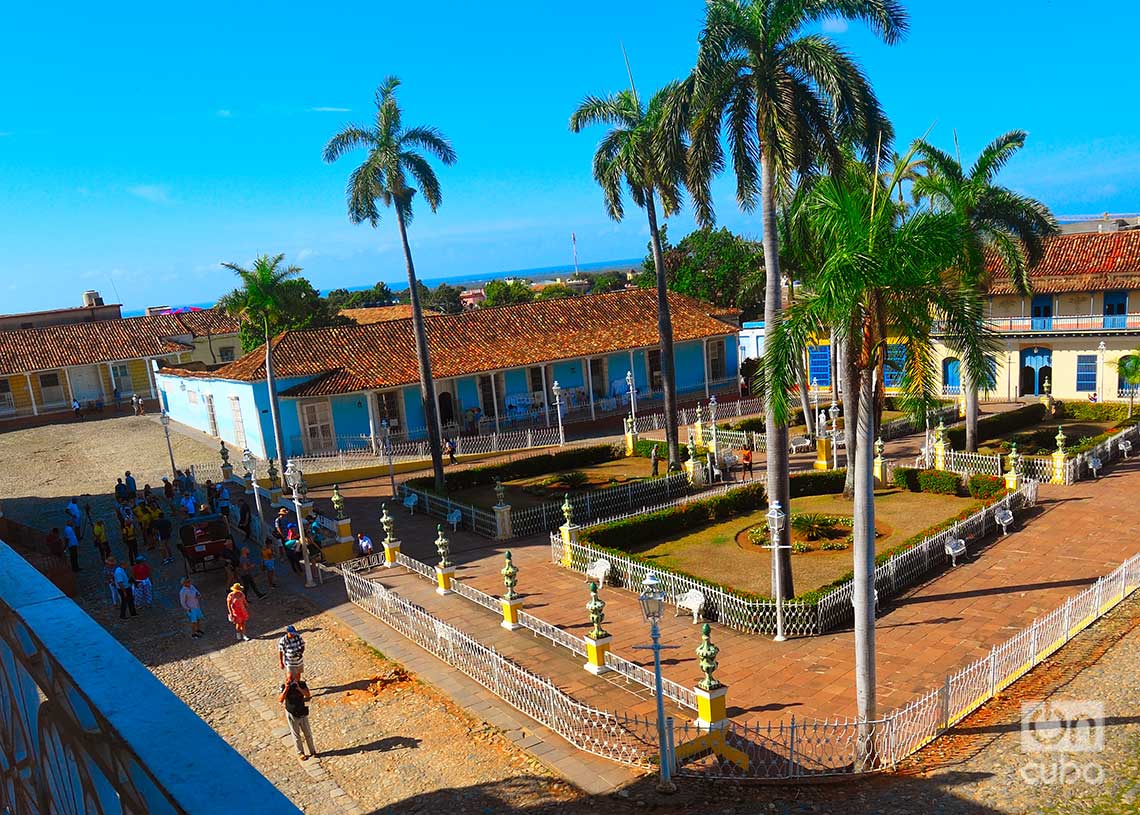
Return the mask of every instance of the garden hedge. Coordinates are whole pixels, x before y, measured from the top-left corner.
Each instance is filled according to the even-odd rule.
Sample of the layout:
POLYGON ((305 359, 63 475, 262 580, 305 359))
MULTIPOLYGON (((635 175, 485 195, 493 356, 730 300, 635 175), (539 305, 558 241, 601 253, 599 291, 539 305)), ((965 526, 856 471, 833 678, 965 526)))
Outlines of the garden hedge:
POLYGON ((921 488, 918 481, 918 474, 919 470, 916 468, 898 467, 894 469, 893 478, 893 482, 894 486, 914 492, 919 492, 921 488))
POLYGON ((1128 404, 1095 403, 1076 401, 1065 401, 1057 403, 1059 417, 1067 421, 1088 422, 1102 422, 1123 423, 1128 421, 1128 404))
MULTIPOLYGON (((662 463, 662 471, 664 471, 668 456, 667 444, 664 440, 644 439, 639 438, 634 449, 635 456, 650 458, 654 446, 658 446, 658 454, 662 463)), ((683 462, 689 459, 688 443, 678 442, 678 449, 679 461, 683 462)), ((696 445, 699 453, 703 449, 700 445, 696 445)))
MULTIPOLYGON (((1039 423, 1046 417, 1047 409, 1044 404, 1035 403, 1014 410, 979 419, 977 441, 980 442, 1000 436, 1012 431, 1039 423)), ((955 427, 945 431, 946 440, 953 449, 963 449, 965 445, 965 427, 955 427)))
POLYGON ((976 499, 987 499, 999 497, 1005 493, 1006 487, 1004 478, 982 474, 975 474, 968 479, 967 485, 970 496, 976 499))
MULTIPOLYGON (((445 474, 445 493, 450 493, 475 487, 493 484, 496 479, 505 481, 591 466, 618 458, 623 452, 612 444, 603 444, 565 450, 554 453, 540 454, 501 464, 473 468, 445 474)), ((434 492, 434 479, 428 476, 409 480, 408 484, 416 489, 434 492)))
POLYGON ((960 477, 957 472, 944 471, 933 469, 922 470, 917 473, 917 480, 921 492, 948 495, 957 495, 960 489, 961 483, 960 477))

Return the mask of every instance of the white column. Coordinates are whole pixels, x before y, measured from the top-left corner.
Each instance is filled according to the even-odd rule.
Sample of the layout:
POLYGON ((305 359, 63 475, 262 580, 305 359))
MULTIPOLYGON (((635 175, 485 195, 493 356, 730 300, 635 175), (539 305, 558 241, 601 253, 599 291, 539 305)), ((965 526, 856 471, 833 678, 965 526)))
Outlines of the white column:
POLYGON ((704 376, 704 387, 706 399, 709 397, 710 393, 709 383, 710 373, 710 369, 708 357, 708 340, 706 336, 702 341, 703 368, 704 376))
POLYGON ((156 400, 157 396, 154 369, 154 360, 150 358, 143 360, 147 370, 150 389, 150 398, 156 400))
POLYGON ((592 380, 592 371, 591 360, 588 356, 585 360, 586 383, 589 399, 591 418, 592 422, 596 418, 595 413, 595 397, 593 393, 592 380))
MULTIPOLYGON (((444 438, 443 433, 441 412, 439 403, 440 387, 443 382, 436 381, 435 398, 436 402, 435 407, 435 414, 437 421, 437 427, 441 441, 444 438)), ((453 400, 453 409, 454 407, 454 397, 453 400)), ((330 405, 330 412, 331 410, 331 403, 330 405)))
POLYGON ((112 395, 117 386, 117 382, 116 384, 114 369, 111 363, 107 362, 106 365, 111 385, 112 391, 112 395))
POLYGON ((38 416, 38 409, 35 398, 30 373, 26 372, 25 375, 29 396, 32 408, 33 416, 38 416))
POLYGON ((366 400, 369 425, 369 432, 371 444, 374 454, 376 453, 377 430, 379 424, 375 406, 375 391, 367 391, 364 395, 366 400))
POLYGON ((547 383, 545 371, 546 367, 544 363, 540 368, 542 382, 543 400, 545 421, 547 428, 551 426, 549 407, 549 402, 547 388, 547 383))
POLYGON ((494 409, 495 427, 496 433, 500 433, 500 419, 498 405, 498 399, 496 383, 496 375, 493 371, 490 375, 491 379, 492 400, 494 409))
POLYGON ((70 379, 68 368, 64 366, 63 370, 68 393, 69 408, 72 400, 76 399, 70 379))

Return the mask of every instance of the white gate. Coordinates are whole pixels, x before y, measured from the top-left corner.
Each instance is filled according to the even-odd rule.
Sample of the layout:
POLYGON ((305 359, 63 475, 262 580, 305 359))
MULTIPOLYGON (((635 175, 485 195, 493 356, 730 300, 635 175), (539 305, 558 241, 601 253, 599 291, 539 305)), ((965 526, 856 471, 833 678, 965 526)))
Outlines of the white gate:
POLYGON ((103 392, 101 377, 98 366, 81 366, 68 369, 68 377, 71 385, 73 396, 81 402, 90 402, 102 398, 103 392))

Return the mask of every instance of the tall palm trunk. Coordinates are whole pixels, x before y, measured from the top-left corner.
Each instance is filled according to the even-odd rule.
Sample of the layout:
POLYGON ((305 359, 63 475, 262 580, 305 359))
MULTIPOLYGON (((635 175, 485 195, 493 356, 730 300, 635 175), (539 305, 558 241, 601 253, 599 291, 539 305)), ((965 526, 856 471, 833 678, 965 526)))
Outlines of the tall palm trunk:
MULTIPOLYGON (((864 723, 873 721, 877 715, 875 648, 874 545, 875 534, 874 483, 871 452, 873 444, 874 369, 863 368, 858 377, 858 417, 857 422, 859 449, 853 458, 849 458, 849 469, 855 470, 854 523, 854 576, 853 589, 857 708, 860 721, 864 723)), ((872 758, 869 726, 860 730, 859 757, 865 769, 872 758)))
POLYGON ((965 450, 971 452, 976 452, 978 443, 979 395, 976 384, 977 378, 973 376, 967 366, 962 366, 962 380, 961 384, 965 398, 965 450))
POLYGON ((269 327, 268 316, 265 316, 264 321, 266 382, 268 395, 275 450, 269 457, 276 457, 280 463, 284 463, 285 453, 278 406, 278 398, 273 363, 272 345, 269 327))
POLYGON ((842 382, 842 394, 846 469, 844 488, 844 498, 853 499, 855 495, 855 469, 853 463, 859 450, 858 425, 860 390, 860 375, 855 364, 855 344, 851 337, 858 337, 858 333, 853 333, 841 340, 842 352, 840 359, 842 382))
POLYGON ((442 492, 445 486, 439 423, 437 416, 437 406, 428 348, 425 325, 420 303, 416 276, 407 235, 405 221, 401 206, 397 203, 396 208, 397 220, 405 258, 409 285, 409 293, 418 362, 421 390, 421 394, 432 462, 436 492, 442 492))
MULTIPOLYGON (((761 186, 760 191, 763 253, 765 264, 765 335, 771 336, 781 315, 781 292, 774 190, 775 184, 771 162, 766 150, 761 150, 761 186)), ((776 422, 769 393, 765 408, 767 488, 769 502, 778 501, 785 512, 790 513, 790 496, 787 426, 776 422)), ((777 556, 773 561, 772 590, 775 598, 778 584, 785 600, 795 595, 791 565, 790 524, 785 524, 777 556), (780 569, 780 581, 776 580, 776 568, 780 569)))
POLYGON ((680 470, 677 406, 675 382, 674 346, 666 276, 656 212, 654 190, 650 188, 646 197, 646 207, 656 276, 658 315, 658 326, 660 341, 661 371, 664 396, 665 428, 669 472, 680 470))

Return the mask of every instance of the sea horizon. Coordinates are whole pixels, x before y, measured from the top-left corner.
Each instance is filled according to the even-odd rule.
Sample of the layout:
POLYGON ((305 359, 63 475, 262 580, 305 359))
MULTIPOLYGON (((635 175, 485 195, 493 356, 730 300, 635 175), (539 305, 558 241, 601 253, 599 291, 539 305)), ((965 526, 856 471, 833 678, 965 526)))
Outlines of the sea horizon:
MULTIPOLYGON (((455 275, 419 279, 421 283, 430 288, 435 288, 444 283, 451 285, 463 284, 468 287, 481 283, 513 277, 519 277, 531 279, 555 275, 572 274, 575 270, 574 264, 566 264, 552 266, 498 271, 498 272, 455 275)), ((578 272, 600 272, 641 266, 642 258, 631 258, 578 264, 577 268, 578 272)), ((192 303, 174 303, 164 304, 173 309, 184 308, 211 308, 217 301, 201 301, 192 303)), ((348 292, 370 290, 374 284, 319 289, 321 296, 327 296, 330 291, 342 288, 348 292)), ((124 317, 143 316, 146 312, 145 308, 122 311, 124 317)), ((399 283, 387 282, 394 293, 404 291, 408 288, 399 283)))

